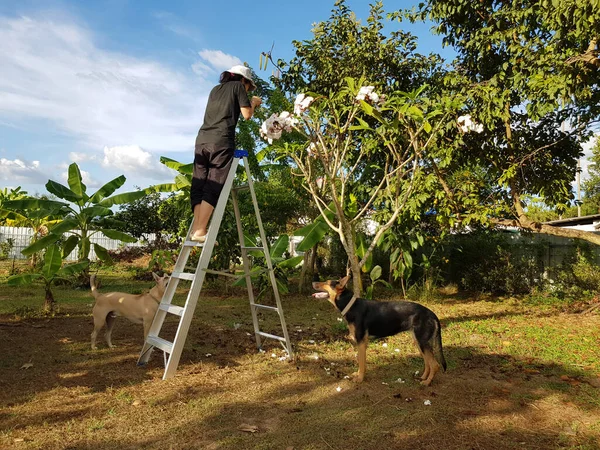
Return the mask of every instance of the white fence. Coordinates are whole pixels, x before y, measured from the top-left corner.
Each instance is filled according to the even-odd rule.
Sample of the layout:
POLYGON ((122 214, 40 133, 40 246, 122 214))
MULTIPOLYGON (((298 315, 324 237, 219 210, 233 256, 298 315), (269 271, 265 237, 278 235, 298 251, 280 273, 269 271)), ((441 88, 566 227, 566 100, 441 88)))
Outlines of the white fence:
MULTIPOLYGON (((12 240, 13 245, 7 256, 8 259, 27 259, 21 252, 25 248, 30 245, 33 230, 29 228, 0 226, 0 243, 6 242, 12 240)), ((144 242, 154 242, 155 238, 155 234, 148 234, 143 236, 142 240, 135 243, 124 243, 120 241, 111 239, 100 233, 96 233, 90 238, 91 244, 95 243, 100 245, 108 250, 115 250, 124 247, 139 247, 144 245, 144 242)), ((292 257, 304 253, 296 251, 296 248, 303 238, 291 235, 288 247, 288 251, 292 257)), ((65 259, 69 261, 77 261, 77 248, 65 259)), ((97 257, 92 244, 89 258, 96 261, 97 257)), ((70 233, 66 232, 64 238, 68 237, 70 233)))
MULTIPOLYGON (((7 255, 9 259, 27 259, 21 252, 25 248, 30 245, 33 232, 31 228, 0 226, 0 243, 12 241, 12 248, 7 255)), ((108 250, 115 250, 122 247, 138 247, 144 245, 140 242, 132 243, 123 243, 117 240, 111 239, 100 233, 96 233, 90 238, 90 242, 98 244, 108 250)), ((77 248, 65 259, 71 261, 77 260, 77 248)), ((90 260, 96 260, 97 257, 92 244, 90 253, 90 260)), ((151 242, 156 237, 152 234, 144 237, 144 241, 151 242)), ((68 237, 69 233, 65 233, 65 236, 68 237)))

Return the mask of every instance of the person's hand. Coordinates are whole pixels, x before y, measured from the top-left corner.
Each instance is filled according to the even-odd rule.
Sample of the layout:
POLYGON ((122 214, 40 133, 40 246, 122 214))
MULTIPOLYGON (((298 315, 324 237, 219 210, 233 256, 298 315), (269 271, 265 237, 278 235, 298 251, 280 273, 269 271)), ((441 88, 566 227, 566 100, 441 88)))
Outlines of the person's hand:
POLYGON ((253 96, 251 100, 251 104, 253 108, 256 108, 261 105, 262 101, 261 97, 253 96))

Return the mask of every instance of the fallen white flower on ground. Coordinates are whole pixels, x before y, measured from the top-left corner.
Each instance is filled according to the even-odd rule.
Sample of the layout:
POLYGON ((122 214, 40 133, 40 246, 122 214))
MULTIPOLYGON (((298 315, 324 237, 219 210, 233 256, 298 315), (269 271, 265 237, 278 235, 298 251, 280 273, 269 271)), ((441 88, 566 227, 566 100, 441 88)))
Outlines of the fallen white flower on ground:
POLYGON ((424 403, 424 405, 429 406, 431 405, 431 401, 429 400, 425 400, 424 403))

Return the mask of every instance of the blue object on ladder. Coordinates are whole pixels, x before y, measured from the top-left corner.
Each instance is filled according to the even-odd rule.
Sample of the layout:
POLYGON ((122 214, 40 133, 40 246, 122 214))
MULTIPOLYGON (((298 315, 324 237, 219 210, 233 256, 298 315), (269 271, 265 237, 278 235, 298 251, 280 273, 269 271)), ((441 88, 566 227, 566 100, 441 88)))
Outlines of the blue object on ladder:
POLYGON ((248 151, 244 150, 234 150, 234 156, 235 158, 239 158, 248 157, 248 151))

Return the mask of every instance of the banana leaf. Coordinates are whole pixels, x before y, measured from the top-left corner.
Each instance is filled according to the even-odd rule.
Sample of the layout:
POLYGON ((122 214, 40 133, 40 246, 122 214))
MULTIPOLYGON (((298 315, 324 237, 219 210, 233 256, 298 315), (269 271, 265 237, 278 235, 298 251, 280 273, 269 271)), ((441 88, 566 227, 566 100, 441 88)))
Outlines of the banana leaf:
POLYGON ((61 236, 56 234, 50 233, 24 249, 20 252, 25 256, 29 256, 53 244, 60 239, 61 236))
POLYGON ((45 253, 44 261, 44 265, 42 269, 41 274, 48 280, 52 278, 60 268, 62 263, 62 256, 60 248, 57 244, 48 246, 45 253))
POLYGON ((90 202, 94 204, 101 202, 102 200, 111 195, 119 188, 124 184, 126 180, 125 176, 122 175, 110 181, 104 185, 90 198, 90 202))

